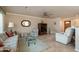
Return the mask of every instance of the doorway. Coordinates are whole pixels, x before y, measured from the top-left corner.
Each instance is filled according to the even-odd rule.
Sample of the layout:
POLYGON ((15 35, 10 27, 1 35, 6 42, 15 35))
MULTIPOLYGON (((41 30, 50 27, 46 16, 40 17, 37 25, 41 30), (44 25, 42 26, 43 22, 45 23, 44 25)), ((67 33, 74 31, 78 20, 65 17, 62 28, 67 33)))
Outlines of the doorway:
POLYGON ((69 27, 71 27, 71 21, 64 21, 64 31, 69 27))

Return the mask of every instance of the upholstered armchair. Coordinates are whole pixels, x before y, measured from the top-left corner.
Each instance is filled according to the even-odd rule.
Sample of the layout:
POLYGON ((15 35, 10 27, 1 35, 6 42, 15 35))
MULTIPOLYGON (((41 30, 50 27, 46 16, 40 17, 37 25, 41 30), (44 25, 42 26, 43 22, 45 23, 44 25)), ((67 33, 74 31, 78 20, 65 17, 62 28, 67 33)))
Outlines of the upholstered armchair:
POLYGON ((70 27, 69 28, 68 27, 64 33, 56 33, 56 41, 64 44, 68 44, 71 40, 73 35, 74 29, 70 27))

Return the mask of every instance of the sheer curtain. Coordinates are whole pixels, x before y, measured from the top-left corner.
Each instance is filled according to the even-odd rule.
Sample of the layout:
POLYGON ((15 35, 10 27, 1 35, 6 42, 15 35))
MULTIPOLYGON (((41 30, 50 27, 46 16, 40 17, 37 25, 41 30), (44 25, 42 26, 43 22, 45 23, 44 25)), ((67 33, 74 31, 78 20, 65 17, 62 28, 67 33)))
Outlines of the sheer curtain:
POLYGON ((0 33, 3 33, 3 27, 4 29, 3 22, 3 18, 5 14, 4 10, 0 7, 0 33))
POLYGON ((3 33, 3 16, 1 12, 0 15, 0 33, 3 33))

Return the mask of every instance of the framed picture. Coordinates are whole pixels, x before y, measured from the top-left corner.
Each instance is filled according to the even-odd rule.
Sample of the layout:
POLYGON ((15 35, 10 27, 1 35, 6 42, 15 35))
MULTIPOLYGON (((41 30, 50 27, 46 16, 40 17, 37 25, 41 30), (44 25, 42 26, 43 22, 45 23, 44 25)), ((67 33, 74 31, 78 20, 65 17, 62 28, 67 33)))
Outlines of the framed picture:
POLYGON ((21 20, 21 25, 24 27, 29 27, 31 24, 32 23, 28 20, 23 20, 22 22, 21 20))

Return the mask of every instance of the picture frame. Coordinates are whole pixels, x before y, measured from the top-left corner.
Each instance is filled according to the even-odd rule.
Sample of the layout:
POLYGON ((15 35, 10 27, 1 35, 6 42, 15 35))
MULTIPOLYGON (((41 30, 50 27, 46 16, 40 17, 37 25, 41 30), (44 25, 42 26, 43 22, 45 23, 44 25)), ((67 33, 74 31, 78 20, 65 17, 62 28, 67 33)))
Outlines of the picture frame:
POLYGON ((32 23, 28 20, 22 20, 21 23, 22 26, 25 27, 29 27, 31 24, 32 23))

